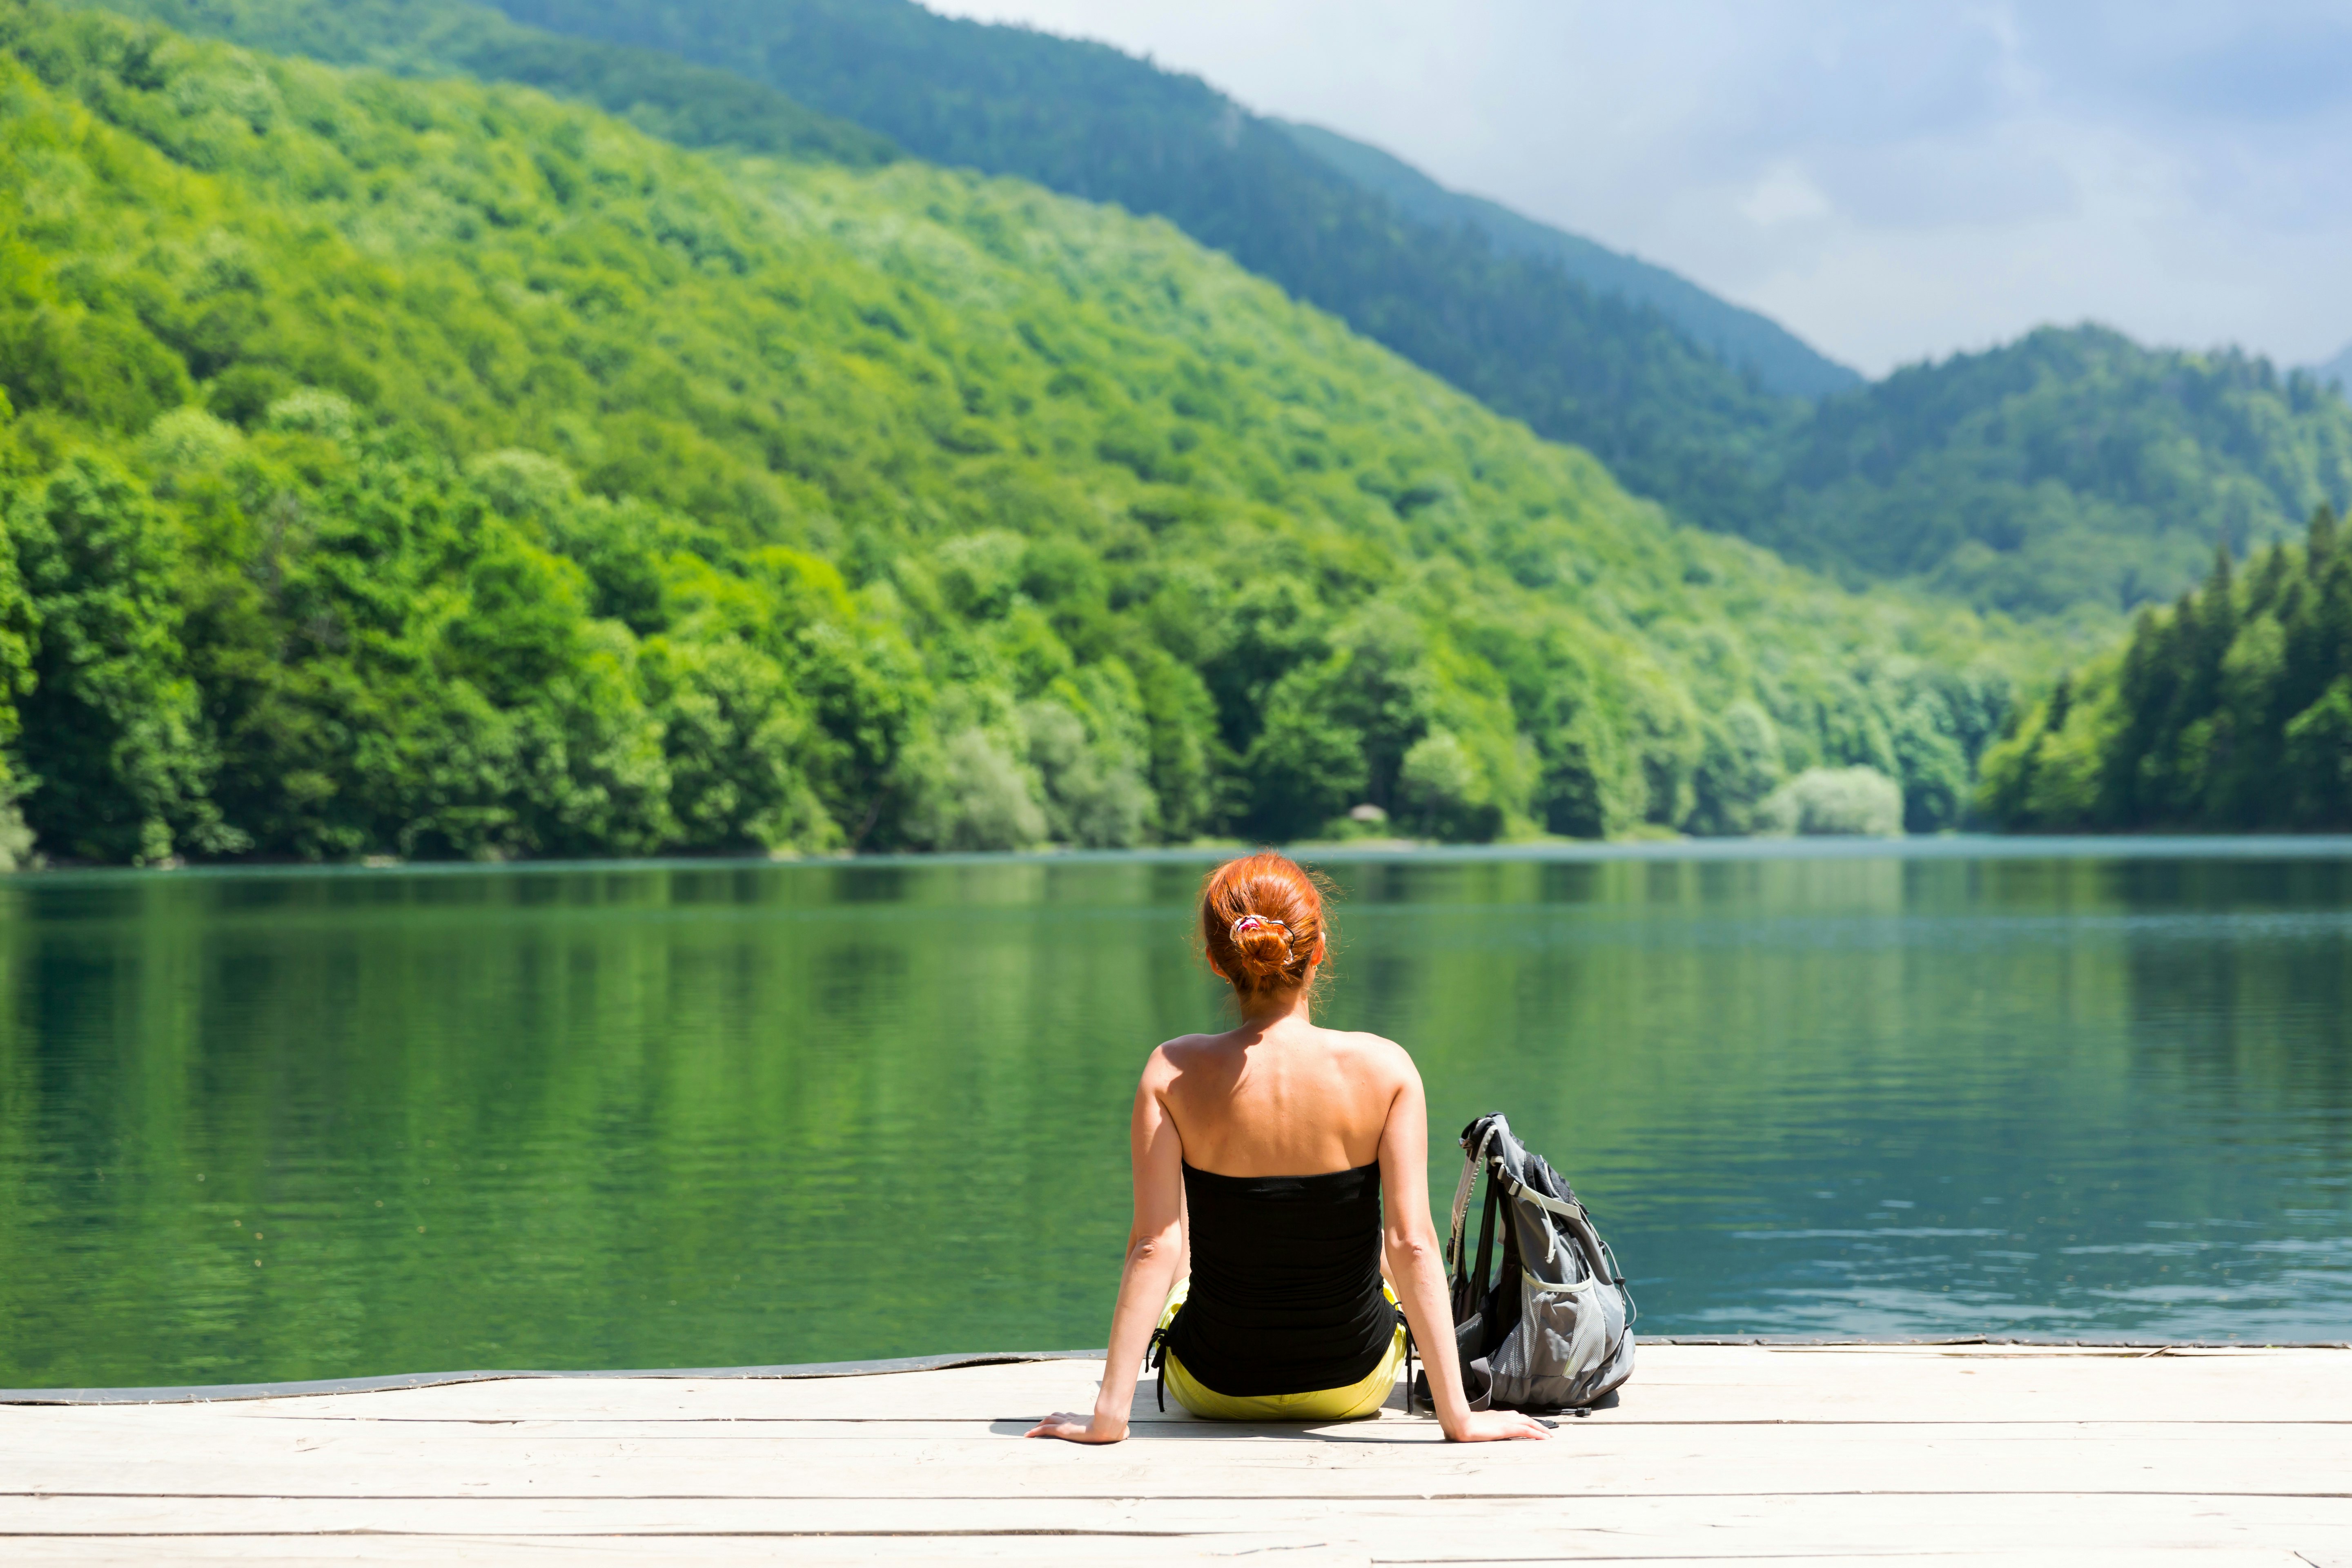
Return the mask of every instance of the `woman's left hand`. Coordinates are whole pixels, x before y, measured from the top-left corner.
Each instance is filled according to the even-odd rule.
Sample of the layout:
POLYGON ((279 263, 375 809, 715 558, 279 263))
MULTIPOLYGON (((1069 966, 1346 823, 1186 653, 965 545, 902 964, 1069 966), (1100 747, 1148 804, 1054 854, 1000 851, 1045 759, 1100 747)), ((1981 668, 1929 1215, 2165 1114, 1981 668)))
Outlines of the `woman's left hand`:
POLYGON ((1045 1418, 1024 1435, 1029 1437, 1057 1438, 1076 1443, 1100 1445, 1117 1443, 1128 1436, 1128 1423, 1097 1415, 1090 1418, 1066 1413, 1056 1413, 1045 1418))

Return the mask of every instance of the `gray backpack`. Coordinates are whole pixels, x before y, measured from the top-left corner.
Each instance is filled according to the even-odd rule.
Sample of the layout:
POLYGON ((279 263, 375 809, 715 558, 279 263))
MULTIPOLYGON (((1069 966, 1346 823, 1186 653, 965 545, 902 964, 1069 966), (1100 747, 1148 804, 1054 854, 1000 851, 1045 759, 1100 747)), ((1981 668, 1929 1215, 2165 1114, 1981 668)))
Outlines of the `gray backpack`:
POLYGON ((1473 1121, 1461 1136, 1466 1162, 1454 1201, 1446 1259, 1465 1390, 1474 1409, 1507 1408, 1528 1412, 1585 1411, 1611 1395, 1633 1373, 1634 1307, 1612 1255, 1567 1182, 1514 1136, 1501 1113, 1473 1121), (1482 1170, 1487 1178, 1475 1267, 1465 1255, 1465 1225, 1472 1191, 1482 1170), (1505 1215, 1498 1271, 1488 1274, 1498 1209, 1505 1215))

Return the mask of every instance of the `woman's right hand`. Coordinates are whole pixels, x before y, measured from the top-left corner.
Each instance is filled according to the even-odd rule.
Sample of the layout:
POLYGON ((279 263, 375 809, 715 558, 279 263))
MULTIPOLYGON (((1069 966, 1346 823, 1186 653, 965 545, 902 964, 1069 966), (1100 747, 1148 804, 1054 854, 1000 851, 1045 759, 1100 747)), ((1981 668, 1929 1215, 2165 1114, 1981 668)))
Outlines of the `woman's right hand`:
POLYGON ((1551 1436, 1550 1429, 1534 1418, 1516 1412, 1489 1410, 1465 1412, 1460 1430, 1446 1430, 1446 1440, 1455 1442, 1479 1442, 1518 1439, 1545 1439, 1551 1436))
POLYGON ((1097 1410, 1090 1418, 1068 1413, 1056 1413, 1044 1419, 1024 1435, 1032 1438, 1055 1438, 1087 1445, 1114 1444, 1125 1439, 1129 1431, 1129 1422, 1097 1410))

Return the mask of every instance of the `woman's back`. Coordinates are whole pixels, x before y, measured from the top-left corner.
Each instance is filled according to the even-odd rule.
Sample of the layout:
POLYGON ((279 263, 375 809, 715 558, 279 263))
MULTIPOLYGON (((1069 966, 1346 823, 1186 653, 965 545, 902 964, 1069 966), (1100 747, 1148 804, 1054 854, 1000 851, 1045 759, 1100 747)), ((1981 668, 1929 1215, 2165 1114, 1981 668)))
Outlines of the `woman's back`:
POLYGON ((1349 1170, 1374 1163, 1391 1107, 1410 1065, 1398 1046, 1378 1037, 1321 1028, 1295 1015, 1220 1034, 1184 1037, 1161 1047, 1168 1070, 1160 1092, 1181 1140, 1185 1163, 1197 1169, 1234 1176, 1305 1175, 1349 1170))

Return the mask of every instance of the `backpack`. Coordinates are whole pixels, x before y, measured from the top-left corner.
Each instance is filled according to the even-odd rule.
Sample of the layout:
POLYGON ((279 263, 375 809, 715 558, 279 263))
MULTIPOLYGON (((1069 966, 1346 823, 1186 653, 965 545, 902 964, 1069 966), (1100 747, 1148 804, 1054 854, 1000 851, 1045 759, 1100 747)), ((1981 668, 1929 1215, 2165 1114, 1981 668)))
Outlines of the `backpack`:
POLYGON ((1585 1412, 1612 1394, 1633 1373, 1635 1309, 1614 1258, 1566 1180, 1514 1137, 1504 1116, 1496 1112, 1473 1121, 1461 1135, 1466 1163, 1454 1196, 1446 1258, 1461 1371, 1472 1408, 1585 1412), (1481 1170, 1487 1178, 1475 1267, 1464 1250, 1468 1205, 1481 1170), (1507 1211, 1498 1271, 1490 1279, 1489 1263, 1498 1208, 1507 1211))

